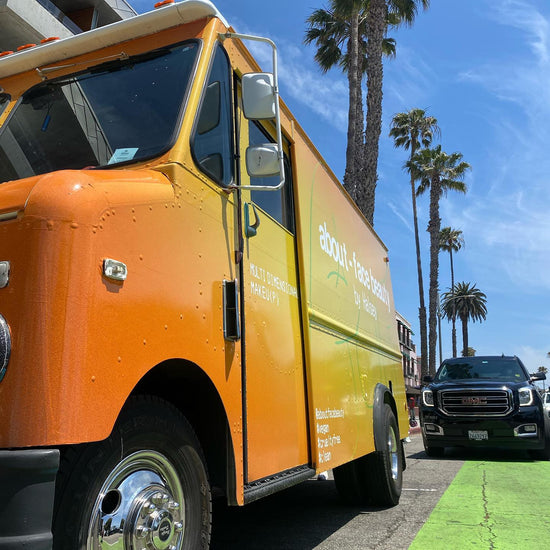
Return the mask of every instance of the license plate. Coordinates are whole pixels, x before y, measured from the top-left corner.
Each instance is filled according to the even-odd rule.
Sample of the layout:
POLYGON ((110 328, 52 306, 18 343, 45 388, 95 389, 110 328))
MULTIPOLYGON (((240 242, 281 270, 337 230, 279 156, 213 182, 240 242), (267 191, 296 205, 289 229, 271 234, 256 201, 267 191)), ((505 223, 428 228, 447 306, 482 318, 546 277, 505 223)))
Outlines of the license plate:
POLYGON ((488 440, 488 432, 484 430, 470 430, 469 429, 468 434, 470 440, 488 440))

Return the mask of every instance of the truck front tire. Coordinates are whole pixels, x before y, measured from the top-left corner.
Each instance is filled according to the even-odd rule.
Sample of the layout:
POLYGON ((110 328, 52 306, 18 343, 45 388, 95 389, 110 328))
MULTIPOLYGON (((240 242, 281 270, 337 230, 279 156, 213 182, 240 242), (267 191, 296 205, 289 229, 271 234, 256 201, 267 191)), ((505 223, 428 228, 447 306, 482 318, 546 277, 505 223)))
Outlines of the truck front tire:
POLYGON ((111 548, 136 549, 162 549, 173 547, 182 550, 205 549, 209 547, 211 523, 211 495, 205 464, 198 441, 190 425, 177 409, 159 399, 141 396, 131 399, 122 412, 110 437, 101 442, 71 447, 63 452, 57 487, 54 521, 54 550, 74 550, 111 548))

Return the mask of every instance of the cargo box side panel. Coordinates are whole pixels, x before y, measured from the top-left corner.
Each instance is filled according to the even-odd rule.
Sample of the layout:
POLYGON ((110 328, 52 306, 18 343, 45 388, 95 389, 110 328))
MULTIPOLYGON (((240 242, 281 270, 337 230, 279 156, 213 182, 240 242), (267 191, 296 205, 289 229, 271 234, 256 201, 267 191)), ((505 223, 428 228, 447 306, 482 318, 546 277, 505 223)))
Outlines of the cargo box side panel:
POLYGON ((313 457, 319 468, 327 469, 373 451, 372 412, 375 385, 381 383, 392 389, 400 418, 400 429, 406 436, 406 404, 387 249, 357 209, 334 176, 310 143, 298 133, 295 144, 296 194, 302 285, 311 430, 313 457))

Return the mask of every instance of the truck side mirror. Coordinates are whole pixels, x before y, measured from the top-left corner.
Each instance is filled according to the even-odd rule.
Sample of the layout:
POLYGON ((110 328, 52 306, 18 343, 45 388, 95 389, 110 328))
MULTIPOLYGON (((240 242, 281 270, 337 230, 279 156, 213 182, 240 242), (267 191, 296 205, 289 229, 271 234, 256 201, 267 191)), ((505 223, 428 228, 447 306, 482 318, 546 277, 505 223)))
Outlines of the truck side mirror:
POLYGON ((277 58, 277 50, 274 42, 266 38, 243 34, 229 32, 219 35, 221 40, 232 39, 259 41, 270 45, 272 49, 272 60, 273 72, 249 73, 243 75, 241 81, 243 115, 250 120, 275 120, 276 144, 266 144, 248 148, 246 154, 246 164, 249 175, 253 177, 260 177, 279 176, 279 183, 275 185, 247 185, 234 186, 235 188, 259 191, 279 191, 285 184, 285 172, 279 98, 277 58), (274 156, 275 152, 278 166, 275 170, 274 156))
POLYGON ((428 375, 425 375, 422 380, 423 380, 424 383, 428 384, 432 382, 433 382, 433 377, 428 375))
POLYGON ((544 380, 547 378, 545 373, 543 372, 537 372, 530 374, 530 377, 531 381, 544 380))
POLYGON ((266 143, 256 146, 248 147, 246 151, 246 166, 248 174, 252 177, 268 177, 278 175, 280 174, 280 168, 278 154, 278 145, 275 143, 266 143))
POLYGON ((269 73, 249 73, 242 76, 242 89, 243 111, 246 118, 252 120, 257 120, 274 119, 276 115, 276 97, 274 93, 274 83, 273 74, 269 73))

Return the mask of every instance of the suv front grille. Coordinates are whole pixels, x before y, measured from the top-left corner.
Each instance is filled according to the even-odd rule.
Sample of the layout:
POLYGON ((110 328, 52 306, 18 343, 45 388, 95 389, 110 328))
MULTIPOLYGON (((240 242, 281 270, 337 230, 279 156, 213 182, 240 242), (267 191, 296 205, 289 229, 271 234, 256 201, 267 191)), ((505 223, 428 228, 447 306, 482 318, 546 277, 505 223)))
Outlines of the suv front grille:
POLYGON ((487 390, 487 389, 474 389, 447 390, 441 391, 439 395, 439 403, 441 411, 450 416, 502 416, 511 412, 513 408, 512 392, 508 389, 487 390))

